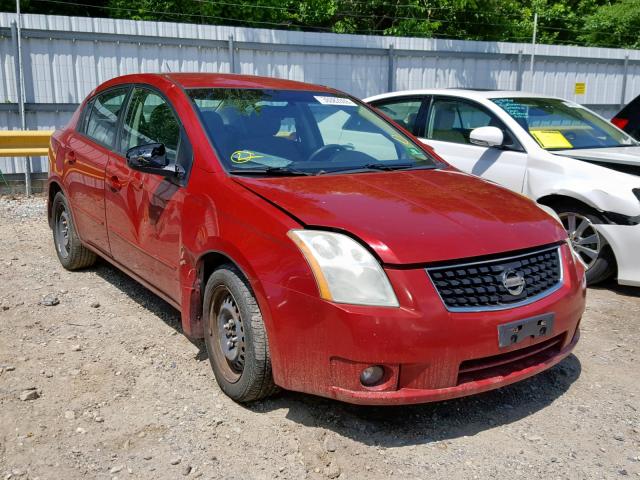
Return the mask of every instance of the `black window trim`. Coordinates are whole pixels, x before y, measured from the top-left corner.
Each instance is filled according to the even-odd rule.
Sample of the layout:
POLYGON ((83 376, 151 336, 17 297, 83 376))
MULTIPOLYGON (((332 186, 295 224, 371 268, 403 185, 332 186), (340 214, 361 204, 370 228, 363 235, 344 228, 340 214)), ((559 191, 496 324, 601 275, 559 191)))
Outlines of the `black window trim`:
MULTIPOLYGON (((514 133, 497 114, 481 103, 475 100, 460 96, 444 95, 437 95, 431 95, 431 101, 430 101, 426 120, 429 121, 429 115, 433 106, 433 103, 438 100, 457 101, 469 104, 480 109, 481 110, 494 117, 499 121, 502 126, 501 130, 508 132, 512 138, 517 144, 513 147, 502 147, 506 151, 510 151, 522 153, 528 153, 526 149, 514 133)), ((428 142, 432 139, 426 138, 427 126, 425 121, 425 126, 424 139, 428 142)), ((467 145, 478 146, 471 143, 463 145, 467 145)), ((437 141, 445 141, 443 140, 434 140, 437 141)), ((456 143, 454 142, 446 142, 449 143, 456 143)))
POLYGON ((131 93, 131 84, 118 84, 97 92, 86 100, 84 108, 75 130, 79 134, 85 138, 99 145, 113 153, 116 153, 114 149, 115 145, 109 145, 94 138, 88 135, 85 130, 86 127, 85 122, 87 114, 92 110, 94 101, 97 97, 115 90, 125 89, 125 97, 123 100, 122 106, 118 114, 118 118, 116 122, 116 136, 114 142, 117 144, 121 122, 123 117, 124 107, 128 106, 129 97, 131 93))

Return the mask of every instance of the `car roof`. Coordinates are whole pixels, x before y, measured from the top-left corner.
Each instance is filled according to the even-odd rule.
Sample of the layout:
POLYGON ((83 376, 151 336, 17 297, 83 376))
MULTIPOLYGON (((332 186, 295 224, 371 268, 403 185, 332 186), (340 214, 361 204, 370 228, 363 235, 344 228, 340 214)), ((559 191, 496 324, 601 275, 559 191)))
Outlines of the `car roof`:
POLYGON ((115 84, 130 83, 146 83, 171 82, 185 89, 196 88, 223 88, 256 89, 301 90, 327 92, 336 92, 336 90, 323 86, 289 80, 258 76, 215 73, 145 73, 120 76, 102 84, 99 90, 115 84))
POLYGON ((475 89, 448 88, 446 89, 422 89, 399 91, 369 97, 367 100, 387 98, 386 97, 421 95, 445 95, 456 96, 473 99, 482 99, 501 98, 505 97, 510 98, 560 98, 552 96, 530 92, 503 90, 475 89))

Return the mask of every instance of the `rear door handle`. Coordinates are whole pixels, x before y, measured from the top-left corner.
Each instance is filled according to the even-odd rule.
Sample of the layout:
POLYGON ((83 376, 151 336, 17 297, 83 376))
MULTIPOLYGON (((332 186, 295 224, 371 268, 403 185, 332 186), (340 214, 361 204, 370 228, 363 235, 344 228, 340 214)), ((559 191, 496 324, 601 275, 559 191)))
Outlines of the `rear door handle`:
POLYGON ((110 177, 108 181, 109 187, 113 193, 118 191, 122 188, 122 184, 117 176, 114 175, 110 177))
POLYGON ((68 164, 74 164, 76 161, 76 156, 74 151, 72 150, 70 150, 67 154, 67 160, 68 164))

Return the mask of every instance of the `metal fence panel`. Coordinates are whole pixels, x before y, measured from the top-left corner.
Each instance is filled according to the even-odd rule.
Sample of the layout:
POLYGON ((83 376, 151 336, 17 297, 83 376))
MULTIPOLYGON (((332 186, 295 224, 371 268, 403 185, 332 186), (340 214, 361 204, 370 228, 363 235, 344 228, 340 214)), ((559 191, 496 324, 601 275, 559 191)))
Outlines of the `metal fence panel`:
MULTIPOLYGON (((116 76, 130 73, 169 71, 230 72, 286 78, 336 87, 359 97, 400 89, 466 87, 500 89, 520 89, 564 97, 585 104, 606 117, 613 115, 622 102, 626 103, 640 93, 640 51, 537 44, 534 74, 529 71, 531 48, 529 44, 335 34, 113 19, 35 15, 23 15, 23 54, 27 129, 59 128, 65 125, 77 104, 100 83, 116 76), (575 82, 586 82, 586 93, 575 95, 575 82)), ((19 128, 15 71, 15 54, 10 27, 16 16, 11 13, 0 13, 0 128, 19 128)), ((24 159, 0 158, 0 170, 6 173, 21 173, 24 159)), ((33 172, 47 171, 46 159, 33 159, 33 172)))

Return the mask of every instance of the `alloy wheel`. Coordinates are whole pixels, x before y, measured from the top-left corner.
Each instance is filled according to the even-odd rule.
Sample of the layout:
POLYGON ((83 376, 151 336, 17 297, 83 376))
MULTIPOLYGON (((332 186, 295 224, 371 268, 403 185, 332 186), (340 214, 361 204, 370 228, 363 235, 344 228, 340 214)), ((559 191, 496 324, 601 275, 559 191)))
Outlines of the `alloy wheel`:
POLYGON ((578 213, 566 212, 562 212, 559 216, 567 232, 572 245, 575 251, 581 258, 587 270, 593 266, 600 255, 602 247, 602 241, 594 225, 590 219, 578 213))

